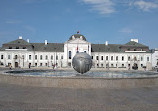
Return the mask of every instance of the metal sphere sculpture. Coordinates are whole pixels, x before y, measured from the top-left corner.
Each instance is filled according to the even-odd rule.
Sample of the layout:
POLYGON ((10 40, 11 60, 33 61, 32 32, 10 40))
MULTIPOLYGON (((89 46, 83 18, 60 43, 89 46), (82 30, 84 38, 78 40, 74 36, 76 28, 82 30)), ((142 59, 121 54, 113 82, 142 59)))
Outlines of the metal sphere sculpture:
POLYGON ((81 53, 77 53, 73 58, 72 63, 74 69, 78 72, 82 74, 85 73, 91 69, 92 65, 92 61, 91 56, 84 52, 79 52, 81 53))

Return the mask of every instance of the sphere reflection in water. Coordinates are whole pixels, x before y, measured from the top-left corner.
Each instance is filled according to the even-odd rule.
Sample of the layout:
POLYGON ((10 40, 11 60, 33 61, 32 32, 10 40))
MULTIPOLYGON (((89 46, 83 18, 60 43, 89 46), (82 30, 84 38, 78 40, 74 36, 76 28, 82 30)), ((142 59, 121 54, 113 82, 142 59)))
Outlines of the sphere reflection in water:
POLYGON ((91 56, 84 52, 79 52, 81 53, 77 53, 73 58, 72 63, 74 69, 78 72, 83 74, 84 73, 85 73, 91 69, 92 65, 92 63, 91 56))

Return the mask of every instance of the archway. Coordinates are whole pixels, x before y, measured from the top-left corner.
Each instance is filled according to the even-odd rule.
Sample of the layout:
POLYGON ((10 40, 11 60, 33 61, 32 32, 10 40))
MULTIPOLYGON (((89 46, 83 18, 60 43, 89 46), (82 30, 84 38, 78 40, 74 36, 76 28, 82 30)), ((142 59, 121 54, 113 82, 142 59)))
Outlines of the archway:
POLYGON ((18 62, 15 62, 15 68, 19 67, 18 66, 18 62))

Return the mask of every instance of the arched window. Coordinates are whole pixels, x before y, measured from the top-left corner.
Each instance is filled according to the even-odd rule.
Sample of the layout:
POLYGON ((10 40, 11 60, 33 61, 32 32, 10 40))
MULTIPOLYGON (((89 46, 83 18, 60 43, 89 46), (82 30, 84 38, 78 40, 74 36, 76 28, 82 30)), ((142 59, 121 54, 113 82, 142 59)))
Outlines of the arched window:
POLYGON ((143 61, 143 57, 141 57, 141 61, 143 61))
POLYGON ((18 58, 16 54, 15 57, 16 60, 18 58))
POLYGON ((149 57, 147 57, 147 61, 149 61, 149 57))
POLYGON ((124 56, 122 56, 122 61, 124 61, 124 56))
POLYGON ((51 60, 53 60, 53 55, 51 55, 51 60))
POLYGON ((69 59, 71 59, 71 51, 69 51, 69 59))
POLYGON ((130 55, 128 58, 128 61, 130 61, 130 55))
POLYGON ((118 60, 118 56, 116 56, 116 60, 118 60))
POLYGON ((134 61, 137 61, 137 59, 138 58, 134 57, 134 61))
POLYGON ((46 59, 47 61, 48 57, 46 54, 46 59))
POLYGON ((113 60, 113 56, 111 56, 111 60, 113 60))
POLYGON ((40 60, 42 60, 42 55, 40 55, 40 60))

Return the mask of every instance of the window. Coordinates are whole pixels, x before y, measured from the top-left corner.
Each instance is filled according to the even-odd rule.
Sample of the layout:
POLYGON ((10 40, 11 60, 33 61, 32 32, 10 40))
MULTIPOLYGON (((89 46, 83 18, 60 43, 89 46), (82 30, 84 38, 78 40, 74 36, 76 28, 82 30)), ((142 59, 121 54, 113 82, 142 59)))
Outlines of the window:
POLYGON ((69 59, 71 59, 71 51, 69 51, 69 59))
POLYGON ((101 60, 103 60, 103 56, 101 56, 101 60))
POLYGON ((135 48, 134 51, 137 51, 135 48))
POLYGON ((97 64, 97 67, 99 67, 99 64, 97 64))
POLYGON ((42 60, 42 55, 40 55, 40 60, 42 60))
POLYGON ((40 63, 40 66, 42 66, 42 63, 40 63))
POLYGON ((93 55, 91 58, 93 59, 93 55))
POLYGON ((143 67, 143 64, 141 64, 141 67, 143 67))
POLYGON ((16 54, 15 57, 16 60, 18 58, 16 54))
POLYGON ((11 57, 12 56, 8 55, 8 59, 11 59, 11 57))
POLYGON ((26 47, 23 47, 23 49, 26 49, 26 47))
POLYGON ((56 60, 58 60, 58 54, 56 57, 56 60))
POLYGON ((114 67, 113 63, 112 65, 111 63, 111 67, 114 67))
POLYGON ((69 66, 71 67, 71 62, 69 62, 68 65, 69 66))
POLYGON ((138 58, 134 57, 134 61, 137 61, 137 59, 138 58))
POLYGON ((97 55, 96 58, 97 61, 99 59, 97 55))
POLYGON ((106 64, 106 68, 110 67, 109 66, 109 64, 106 64))
POLYGON ((124 56, 122 56, 122 61, 124 61, 124 56))
POLYGON ((37 55, 35 55, 35 60, 37 60, 37 55))
POLYGON ((147 57, 147 61, 149 61, 149 57, 147 57))
POLYGON ((103 67, 103 64, 101 64, 101 67, 103 67))
POLYGON ((1 59, 3 59, 3 55, 1 55, 1 59))
POLYGON ((122 67, 124 67, 124 64, 122 64, 122 67))
POLYGON ((12 49, 12 47, 9 47, 9 49, 12 49))
POLYGON ((130 48, 128 48, 128 51, 130 51, 130 48))
POLYGON ((116 60, 118 61, 118 56, 116 56, 116 60))
POLYGON ((31 55, 29 55, 29 60, 31 60, 31 55))
POLYGON ((45 63, 45 66, 47 66, 47 63, 45 63))
POLYGON ((37 67, 37 63, 35 63, 36 68, 37 67))
POLYGON ((62 54, 61 59, 63 59, 63 55, 62 54))
POLYGON ((106 60, 108 60, 108 56, 106 56, 106 60))
POLYGON ((128 61, 130 61, 130 55, 128 58, 128 61))
POLYGON ((16 47, 16 49, 19 49, 19 47, 16 47))
POLYGON ((113 56, 111 56, 111 60, 113 60, 113 56))
POLYGON ((143 57, 141 57, 141 61, 143 61, 143 57))
POLYGON ((22 57, 23 61, 25 58, 23 54, 22 57))
POLYGON ((87 52, 85 51, 84 51, 85 53, 87 52))
POLYGON ((51 60, 53 60, 53 55, 51 55, 51 60))
POLYGON ((48 57, 47 54, 45 58, 47 61, 48 57))

